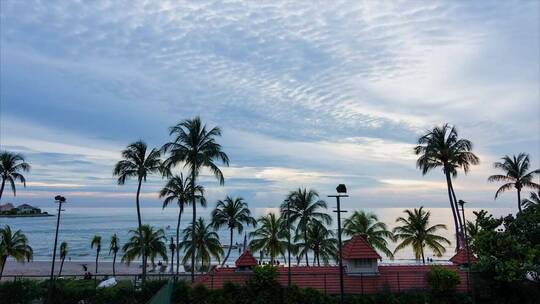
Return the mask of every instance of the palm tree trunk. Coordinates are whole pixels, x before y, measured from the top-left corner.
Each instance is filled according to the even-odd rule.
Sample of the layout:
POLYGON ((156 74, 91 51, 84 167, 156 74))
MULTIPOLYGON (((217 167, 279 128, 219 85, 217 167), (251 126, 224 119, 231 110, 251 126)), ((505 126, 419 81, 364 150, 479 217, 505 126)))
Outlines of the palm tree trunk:
POLYGON ((4 269, 7 258, 7 256, 4 256, 0 257, 0 281, 2 278, 2 276, 4 269))
POLYGON ((233 239, 233 228, 231 228, 230 231, 230 243, 229 248, 225 257, 221 265, 222 266, 224 266, 226 262, 229 257, 232 247, 233 239))
MULTIPOLYGON (((179 208, 179 212, 176 230, 176 270, 176 275, 180 274, 179 273, 179 267, 180 263, 179 256, 179 239, 180 231, 181 217, 183 210, 183 208, 181 207, 179 208)), ((183 205, 183 202, 179 202, 179 203, 183 205)))
POLYGON ((139 177, 136 198, 136 203, 137 211, 139 234, 141 246, 141 252, 143 265, 142 270, 142 284, 144 284, 146 276, 146 258, 144 242, 142 231, 142 222, 140 208, 140 204, 139 199, 142 182, 142 177, 139 177))
POLYGON ((422 260, 423 264, 425 264, 425 260, 424 251, 423 247, 421 248, 421 252, 422 260))
POLYGON ((191 181, 192 185, 191 189, 192 191, 192 206, 193 210, 192 221, 192 229, 191 233, 192 239, 192 245, 193 247, 191 259, 191 279, 192 283, 194 282, 195 278, 195 258, 196 254, 195 237, 195 233, 196 211, 195 189, 196 181, 196 173, 194 168, 192 168, 192 173, 191 171, 192 177, 191 181))
POLYGON ((115 263, 117 254, 118 253, 114 252, 113 259, 113 263, 112 268, 113 272, 113 276, 115 276, 115 263))
POLYGON ((98 265, 99 251, 97 251, 95 265, 95 274, 99 273, 98 272, 98 265))
POLYGON ((64 256, 61 260, 61 264, 59 270, 58 276, 60 277, 62 272, 64 262, 65 258, 64 256))
POLYGON ((320 266, 320 254, 318 251, 317 256, 317 264, 319 268, 320 266))
POLYGON ((450 176, 449 172, 445 168, 444 172, 446 177, 448 194, 449 199, 452 211, 454 224, 455 225, 456 239, 456 252, 459 248, 460 243, 459 234, 459 228, 457 218, 456 211, 452 196, 452 189, 450 176))
POLYGON ((307 230, 304 230, 304 240, 306 248, 305 253, 306 266, 309 266, 308 254, 307 239, 307 230))
POLYGON ((458 220, 458 224, 460 229, 460 234, 459 234, 462 245, 464 243, 465 223, 463 223, 462 218, 459 214, 458 200, 457 200, 453 186, 451 179, 450 181, 450 185, 454 203, 454 208, 455 208, 458 220))
POLYGON ((518 205, 518 209, 520 213, 522 212, 521 201, 521 194, 520 196, 521 189, 519 188, 517 189, 518 205))
POLYGON ((1 199, 5 185, 5 180, 6 179, 2 178, 2 182, 0 188, 0 201, 1 199))

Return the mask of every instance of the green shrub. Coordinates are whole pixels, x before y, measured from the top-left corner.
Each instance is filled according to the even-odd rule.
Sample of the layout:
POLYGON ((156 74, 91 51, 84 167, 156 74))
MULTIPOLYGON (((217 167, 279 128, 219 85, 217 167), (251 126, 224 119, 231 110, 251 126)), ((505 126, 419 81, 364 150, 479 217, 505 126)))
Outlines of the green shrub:
POLYGON ((37 281, 29 280, 18 280, 14 281, 4 282, 0 284, 0 299, 3 304, 22 304, 29 303, 41 297, 45 294, 46 290, 41 287, 37 281))
POLYGON ((427 279, 430 288, 434 294, 452 294, 460 283, 460 278, 457 272, 442 266, 435 265, 431 267, 430 271, 428 272, 427 279))

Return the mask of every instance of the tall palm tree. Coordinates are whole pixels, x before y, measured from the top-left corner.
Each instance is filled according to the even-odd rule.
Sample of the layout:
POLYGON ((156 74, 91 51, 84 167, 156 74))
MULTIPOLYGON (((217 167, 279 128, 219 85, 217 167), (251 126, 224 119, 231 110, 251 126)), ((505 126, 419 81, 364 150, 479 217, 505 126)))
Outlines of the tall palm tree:
MULTIPOLYGON (((295 191, 292 191, 281 206, 281 212, 284 217, 290 216, 290 223, 296 223, 296 235, 302 234, 302 239, 307 240, 308 226, 311 224, 330 225, 332 220, 330 216, 324 212, 320 212, 320 209, 326 209, 327 205, 325 201, 320 199, 318 194, 315 190, 303 188, 300 188, 295 191), (286 204, 288 199, 291 204, 286 204)), ((308 253, 309 244, 304 244, 308 247, 302 252, 305 256, 306 265, 309 266, 308 253)))
POLYGON ((388 248, 388 240, 393 240, 393 236, 392 232, 388 230, 387 226, 384 222, 379 222, 378 218, 375 214, 362 211, 355 211, 350 218, 345 219, 343 232, 348 236, 361 235, 365 236, 368 243, 385 254, 388 258, 393 258, 393 253, 388 248))
POLYGON ((534 175, 540 175, 540 169, 529 171, 530 164, 529 155, 521 152, 518 156, 511 157, 507 155, 502 158, 502 162, 495 162, 494 167, 503 170, 505 174, 504 176, 499 174, 490 176, 488 179, 489 182, 507 182, 498 189, 495 195, 495 199, 502 193, 513 188, 517 189, 518 208, 520 213, 522 211, 521 200, 521 190, 524 188, 528 188, 536 190, 540 190, 540 184, 533 182, 534 175))
POLYGON ((109 255, 110 255, 112 251, 113 255, 113 265, 112 263, 113 276, 115 276, 115 265, 117 254, 120 248, 119 242, 120 243, 118 236, 116 235, 118 234, 113 234, 111 237, 110 241, 109 250, 109 255))
POLYGON ((217 230, 226 225, 230 232, 230 244, 226 256, 222 262, 222 266, 225 264, 229 257, 232 247, 234 231, 236 230, 239 235, 244 231, 244 225, 256 227, 256 221, 252 216, 247 204, 242 197, 233 198, 228 195, 223 201, 219 200, 211 214, 212 220, 212 226, 217 230))
POLYGON ((540 205, 540 192, 539 190, 538 194, 534 192, 530 192, 530 196, 529 199, 526 199, 522 200, 522 206, 523 208, 527 208, 540 205))
POLYGON ((249 234, 252 239, 249 246, 252 252, 263 251, 270 255, 271 263, 274 263, 277 256, 279 255, 284 256, 287 248, 287 240, 286 242, 287 233, 284 227, 282 218, 278 217, 273 213, 269 213, 269 214, 258 219, 258 228, 249 234))
POLYGON ((423 211, 423 206, 418 209, 408 210, 404 210, 408 217, 400 217, 395 221, 403 225, 393 228, 394 237, 402 242, 395 249, 394 253, 408 246, 412 246, 415 257, 418 261, 421 257, 423 263, 425 263, 424 249, 426 246, 432 250, 438 257, 442 256, 445 251, 444 243, 451 245, 450 241, 443 237, 435 234, 439 229, 446 229, 445 224, 437 224, 429 227, 430 212, 423 211))
POLYGON ((17 180, 22 183, 24 188, 26 186, 26 182, 25 178, 20 172, 29 172, 30 168, 29 164, 25 162, 24 157, 20 154, 13 153, 6 151, 2 151, 4 152, 0 152, 0 177, 1 181, 0 190, 0 200, 1 200, 6 181, 10 183, 13 194, 16 195, 16 188, 15 183, 17 180))
POLYGON ((152 260, 159 255, 164 261, 168 261, 165 233, 163 229, 159 229, 155 230, 152 226, 146 224, 141 226, 140 231, 134 230, 130 230, 131 237, 129 239, 122 248, 124 254, 121 260, 123 262, 129 264, 136 259, 141 257, 144 251, 152 260), (142 238, 139 236, 142 235, 142 238))
MULTIPOLYGON (((174 273, 174 260, 175 252, 177 247, 173 237, 172 238, 171 236, 169 245, 169 249, 171 252, 171 268, 170 272, 173 273, 174 273)), ((177 254, 177 264, 179 261, 179 257, 177 254)))
MULTIPOLYGON (((209 169, 219 181, 222 186, 224 183, 224 178, 222 172, 216 164, 215 161, 219 160, 227 166, 229 165, 229 158, 222 150, 221 145, 216 142, 216 137, 221 137, 221 131, 219 127, 215 127, 208 130, 199 117, 192 119, 185 120, 170 128, 169 132, 170 136, 174 136, 173 141, 166 143, 162 148, 163 153, 170 152, 170 156, 165 162, 165 166, 169 168, 173 167, 180 163, 189 169, 191 177, 192 192, 195 191, 196 180, 200 172, 204 168, 209 169)), ((195 196, 193 193, 192 198, 192 225, 195 226, 196 218, 196 211, 195 196)), ((196 251, 192 253, 191 260, 193 266, 195 263, 196 251)), ((195 277, 195 270, 192 266, 191 278, 193 283, 195 277)), ((193 242, 196 236, 192 235, 193 242)))
POLYGON ((62 271, 65 259, 68 253, 68 246, 67 242, 63 241, 60 246, 60 252, 61 264, 59 270, 58 276, 61 276, 62 271))
POLYGON ((33 252, 32 248, 28 245, 28 241, 26 235, 20 230, 18 230, 13 233, 9 225, 6 225, 2 228, 0 228, 0 279, 2 278, 2 274, 8 257, 13 257, 17 262, 21 262, 30 261, 33 256, 33 252))
MULTIPOLYGON (((121 152, 123 159, 116 164, 113 172, 113 176, 118 176, 118 184, 123 186, 128 178, 137 178, 138 184, 136 196, 136 202, 138 225, 136 232, 142 233, 138 236, 142 239, 143 235, 141 214, 140 209, 140 203, 139 199, 142 183, 146 181, 148 175, 159 173, 166 175, 169 172, 163 168, 159 150, 154 148, 147 154, 147 144, 142 141, 137 141, 127 146, 127 148, 121 152)), ((143 265, 142 270, 142 281, 144 284, 146 273, 147 255, 143 252, 141 252, 143 265)), ((144 245, 140 250, 145 250, 144 245)))
POLYGON ((461 233, 463 232, 463 224, 461 218, 458 213, 458 207, 457 200, 452 183, 452 177, 456 177, 460 167, 467 174, 471 165, 475 165, 479 164, 479 159, 472 151, 473 146, 470 140, 459 138, 456 128, 445 124, 441 127, 436 127, 429 131, 418 139, 418 144, 414 149, 415 154, 419 156, 416 163, 417 167, 422 170, 423 175, 436 168, 441 168, 446 178, 449 201, 452 210, 456 236, 456 250, 460 248, 461 233))
POLYGON ((101 236, 97 235, 95 235, 92 240, 91 243, 91 248, 96 248, 96 253, 95 270, 96 275, 98 272, 98 262, 99 256, 101 249, 101 236))
POLYGON ((206 270, 210 265, 212 256, 219 262, 220 260, 220 256, 223 255, 223 250, 217 233, 211 230, 211 224, 207 224, 203 218, 199 218, 195 223, 195 225, 191 224, 183 230, 184 236, 183 240, 180 244, 180 249, 184 249, 185 255, 182 261, 185 265, 191 256, 196 256, 195 263, 190 264, 193 272, 197 267, 197 263, 201 262, 199 269, 206 270))
POLYGON ((330 260, 337 260, 338 254, 338 243, 332 231, 327 229, 326 227, 317 223, 312 223, 308 225, 307 236, 307 240, 297 238, 296 241, 303 240, 295 244, 300 248, 302 248, 299 254, 304 256, 308 253, 305 252, 308 248, 314 252, 313 260, 313 264, 317 263, 318 267, 322 258, 323 264, 328 265, 330 260))
MULTIPOLYGON (((175 247, 178 248, 180 241, 180 229, 181 217, 183 213, 185 205, 192 203, 193 199, 198 202, 204 207, 206 207, 206 200, 204 197, 204 188, 200 185, 196 185, 194 189, 190 189, 193 185, 190 177, 184 178, 182 172, 180 175, 176 175, 170 178, 164 188, 160 191, 159 198, 164 198, 163 203, 163 209, 176 201, 179 208, 176 231, 176 243, 175 247)), ((177 263, 176 268, 176 274, 178 274, 180 263, 178 263, 179 259, 179 249, 176 252, 176 259, 177 263)), ((174 261, 174 257, 170 258, 174 261)))

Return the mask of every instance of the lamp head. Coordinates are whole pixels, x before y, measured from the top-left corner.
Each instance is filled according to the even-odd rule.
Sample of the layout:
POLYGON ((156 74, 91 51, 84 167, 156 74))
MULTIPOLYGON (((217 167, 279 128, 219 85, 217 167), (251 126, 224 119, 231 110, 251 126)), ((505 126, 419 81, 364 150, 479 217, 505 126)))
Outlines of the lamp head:
POLYGON ((459 200, 458 203, 462 208, 466 202, 462 200, 459 200))
POLYGON ((65 203, 66 201, 65 197, 58 195, 56 196, 55 197, 55 201, 59 203, 65 203))
POLYGON ((339 184, 336 189, 337 192, 340 193, 347 193, 347 190, 345 184, 339 184))

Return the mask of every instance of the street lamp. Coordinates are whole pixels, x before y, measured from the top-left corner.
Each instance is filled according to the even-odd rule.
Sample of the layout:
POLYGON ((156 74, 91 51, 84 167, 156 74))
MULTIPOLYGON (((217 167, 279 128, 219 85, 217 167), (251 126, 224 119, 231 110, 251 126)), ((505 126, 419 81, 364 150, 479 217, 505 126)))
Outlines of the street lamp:
POLYGON ((340 204, 340 197, 348 197, 347 192, 346 186, 343 184, 339 184, 336 189, 338 195, 328 195, 328 197, 335 197, 337 204, 337 210, 334 210, 334 212, 337 212, 338 226, 338 246, 339 262, 340 284, 340 303, 344 303, 344 295, 343 274, 342 251, 341 225, 341 213, 347 211, 341 211, 340 204))
POLYGON ((54 275, 55 260, 56 256, 57 245, 58 235, 60 216, 62 208, 62 204, 66 203, 66 198, 62 196, 58 195, 56 196, 55 197, 55 201, 58 205, 58 209, 57 220, 55 238, 53 254, 51 269, 49 286, 49 301, 51 295, 52 290, 52 286, 54 275))
MULTIPOLYGON (((465 243, 467 254, 467 262, 468 266, 467 275, 467 288, 469 292, 471 292, 469 280, 470 280, 471 263, 470 256, 470 251, 468 239, 468 235, 466 231, 466 221, 465 217, 464 206, 466 202, 462 200, 459 200, 458 203, 461 207, 463 223, 463 231, 462 231, 465 237, 465 243)), ((473 302, 474 300, 474 294, 473 296, 473 302)))

